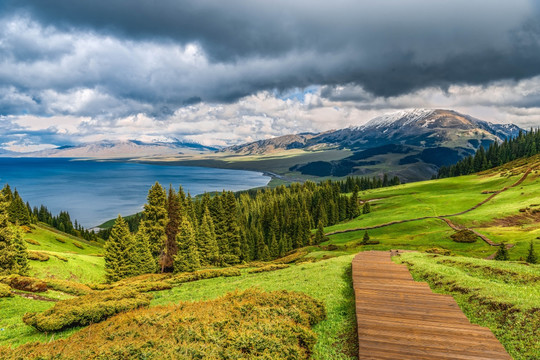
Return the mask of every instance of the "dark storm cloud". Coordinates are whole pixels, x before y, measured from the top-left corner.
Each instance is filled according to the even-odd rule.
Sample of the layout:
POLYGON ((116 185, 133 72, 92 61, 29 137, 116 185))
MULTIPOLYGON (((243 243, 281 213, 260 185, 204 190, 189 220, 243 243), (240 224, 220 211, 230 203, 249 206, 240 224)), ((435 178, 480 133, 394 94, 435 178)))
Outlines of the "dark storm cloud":
MULTIPOLYGON (((428 86, 446 87, 456 83, 485 84, 502 79, 522 79, 540 74, 540 54, 539 7, 533 0, 505 2, 459 0, 450 2, 428 0, 342 1, 256 1, 98 0, 48 0, 13 0, 4 2, 5 10, 28 15, 43 23, 61 29, 78 29, 138 41, 196 43, 200 45, 211 64, 227 64, 228 81, 215 81, 202 75, 193 81, 207 81, 210 85, 191 84, 191 88, 172 88, 164 102, 181 105, 198 98, 213 101, 231 101, 259 90, 304 87, 313 84, 332 84, 356 83, 378 96, 395 96, 428 86), (261 66, 260 74, 239 69, 252 61, 276 62, 270 66, 261 66)), ((126 94, 124 81, 119 81, 120 88, 116 88, 111 80, 107 86, 112 93, 123 92, 122 96, 153 102, 164 95, 151 96, 136 86, 126 94)), ((19 56, 38 56, 42 49, 19 50, 19 56)), ((173 72, 171 79, 183 76, 173 72)), ((224 76, 210 71, 209 76, 224 76)))

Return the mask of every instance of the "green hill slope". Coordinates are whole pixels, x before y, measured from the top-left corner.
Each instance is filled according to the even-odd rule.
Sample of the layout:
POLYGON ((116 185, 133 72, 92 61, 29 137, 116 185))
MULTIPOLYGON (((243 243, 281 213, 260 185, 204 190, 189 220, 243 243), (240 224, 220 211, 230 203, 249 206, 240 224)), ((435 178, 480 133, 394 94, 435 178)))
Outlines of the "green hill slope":
POLYGON ((47 261, 30 260, 30 275, 39 278, 54 278, 85 283, 90 282, 100 282, 104 281, 104 260, 102 256, 103 251, 102 245, 94 242, 90 242, 61 232, 43 224, 33 225, 32 231, 24 234, 29 252, 37 252, 49 256, 47 261))

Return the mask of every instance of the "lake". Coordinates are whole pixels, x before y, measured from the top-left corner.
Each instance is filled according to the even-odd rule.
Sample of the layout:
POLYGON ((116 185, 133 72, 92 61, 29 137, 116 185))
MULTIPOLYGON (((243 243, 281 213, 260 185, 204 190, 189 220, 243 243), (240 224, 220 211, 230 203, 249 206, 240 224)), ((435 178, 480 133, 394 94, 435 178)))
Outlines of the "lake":
POLYGON ((226 190, 238 191, 266 185, 271 179, 259 172, 195 167, 153 165, 134 163, 90 161, 80 161, 62 158, 0 158, 0 184, 9 183, 12 189, 17 188, 23 200, 32 206, 46 205, 55 216, 61 210, 69 211, 71 218, 89 229, 121 214, 125 216, 142 211, 149 188, 157 181, 167 188, 171 183, 176 190, 181 184, 185 191, 195 195, 207 192, 226 190))

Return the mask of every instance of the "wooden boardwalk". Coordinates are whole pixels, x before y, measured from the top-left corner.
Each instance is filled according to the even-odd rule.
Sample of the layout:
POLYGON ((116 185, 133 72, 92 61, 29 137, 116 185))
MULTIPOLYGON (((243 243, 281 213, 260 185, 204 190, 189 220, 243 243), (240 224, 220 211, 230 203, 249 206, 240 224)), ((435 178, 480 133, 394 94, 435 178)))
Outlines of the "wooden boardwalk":
POLYGON ((433 293, 427 283, 414 281, 407 267, 392 262, 390 251, 366 251, 358 254, 354 259, 352 265, 353 286, 355 291, 360 359, 413 359, 417 360, 440 359, 468 359, 481 360, 512 359, 489 329, 470 323, 458 306, 452 296, 433 293))

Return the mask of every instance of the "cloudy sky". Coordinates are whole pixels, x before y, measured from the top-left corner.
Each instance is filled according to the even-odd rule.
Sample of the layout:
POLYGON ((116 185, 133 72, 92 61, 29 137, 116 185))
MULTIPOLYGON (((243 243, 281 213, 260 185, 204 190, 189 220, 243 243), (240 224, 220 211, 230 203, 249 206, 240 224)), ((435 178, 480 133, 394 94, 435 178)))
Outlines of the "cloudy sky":
POLYGON ((0 147, 17 151, 108 139, 166 140, 174 138, 211 145, 226 145, 290 133, 326 130, 361 124, 382 113, 420 107, 453 109, 493 122, 512 122, 525 127, 540 126, 540 4, 534 0, 491 1, 487 0, 381 0, 375 1, 353 0, 275 0, 271 1, 205 0, 0 0, 0 147))

